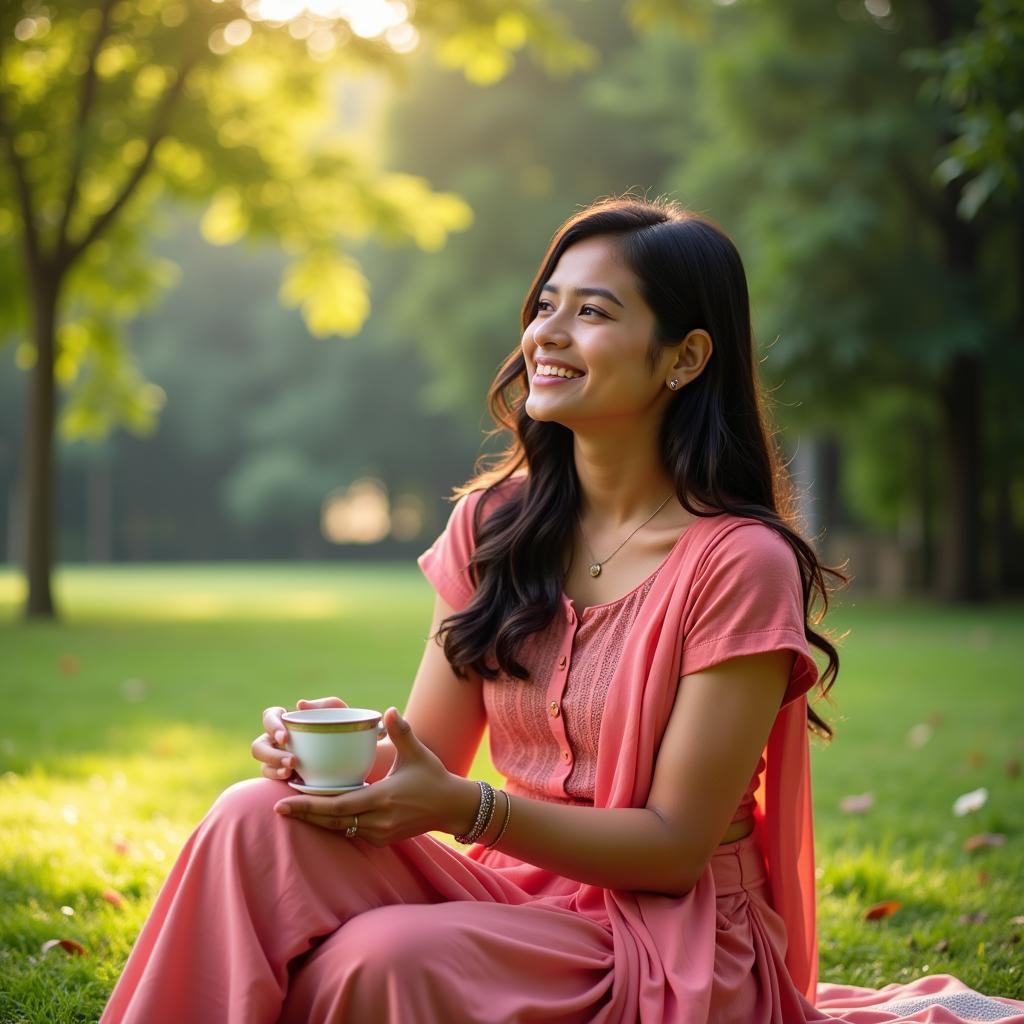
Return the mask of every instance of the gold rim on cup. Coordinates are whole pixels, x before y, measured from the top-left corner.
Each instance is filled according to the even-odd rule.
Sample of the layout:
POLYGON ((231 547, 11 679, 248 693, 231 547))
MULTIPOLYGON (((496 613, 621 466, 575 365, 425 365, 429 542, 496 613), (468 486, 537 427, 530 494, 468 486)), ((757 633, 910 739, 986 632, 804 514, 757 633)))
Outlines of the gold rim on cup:
POLYGON ((289 731, 313 733, 341 733, 376 729, 381 716, 377 715, 369 718, 345 722, 321 722, 297 721, 289 718, 289 713, 285 713, 282 717, 289 731))

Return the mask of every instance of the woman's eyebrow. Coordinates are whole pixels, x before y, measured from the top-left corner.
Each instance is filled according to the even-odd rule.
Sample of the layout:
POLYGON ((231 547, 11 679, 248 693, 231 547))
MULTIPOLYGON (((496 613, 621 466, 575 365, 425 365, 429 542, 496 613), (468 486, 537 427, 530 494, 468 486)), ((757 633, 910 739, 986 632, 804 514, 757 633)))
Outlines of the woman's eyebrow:
MULTIPOLYGON (((577 297, 582 297, 590 295, 596 295, 607 299, 613 302, 622 308, 625 308, 623 303, 610 291, 606 289, 594 286, 586 286, 573 289, 573 294, 577 297)), ((557 294, 559 288, 549 283, 545 283, 542 287, 541 291, 549 291, 557 294)))

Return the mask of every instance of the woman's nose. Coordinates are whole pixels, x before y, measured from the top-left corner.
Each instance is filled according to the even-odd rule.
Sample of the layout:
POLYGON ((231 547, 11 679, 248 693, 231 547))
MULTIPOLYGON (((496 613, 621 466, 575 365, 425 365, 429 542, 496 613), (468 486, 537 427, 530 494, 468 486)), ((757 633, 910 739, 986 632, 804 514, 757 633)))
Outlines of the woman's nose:
POLYGON ((536 344, 542 346, 563 346, 568 343, 569 337, 561 319, 556 313, 534 323, 533 338, 536 344))

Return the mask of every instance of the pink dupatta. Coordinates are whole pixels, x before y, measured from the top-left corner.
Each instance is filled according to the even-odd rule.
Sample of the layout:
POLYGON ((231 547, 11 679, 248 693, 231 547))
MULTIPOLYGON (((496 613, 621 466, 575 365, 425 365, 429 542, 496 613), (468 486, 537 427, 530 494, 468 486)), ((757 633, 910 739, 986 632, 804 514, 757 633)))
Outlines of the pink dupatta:
MULTIPOLYGON (((724 522, 698 523, 670 556, 627 639, 609 691, 602 722, 595 795, 595 807, 644 807, 652 782, 656 754, 674 703, 682 666, 683 628, 695 571, 718 538, 744 521, 729 516, 724 522), (702 545, 699 556, 688 550, 695 542, 702 545)), ((714 878, 709 864, 696 887, 683 898, 588 887, 580 895, 581 905, 603 899, 614 933, 616 971, 610 1018, 635 1006, 637 1019, 647 1024, 673 1020, 707 1020, 714 971, 716 910, 714 878), (683 915, 693 916, 692 927, 684 926, 683 915)), ((755 818, 771 888, 773 907, 785 922, 788 938, 786 965, 793 982, 813 1005, 817 980, 814 862, 806 697, 801 695, 780 709, 764 752, 766 766, 756 798, 755 818)))

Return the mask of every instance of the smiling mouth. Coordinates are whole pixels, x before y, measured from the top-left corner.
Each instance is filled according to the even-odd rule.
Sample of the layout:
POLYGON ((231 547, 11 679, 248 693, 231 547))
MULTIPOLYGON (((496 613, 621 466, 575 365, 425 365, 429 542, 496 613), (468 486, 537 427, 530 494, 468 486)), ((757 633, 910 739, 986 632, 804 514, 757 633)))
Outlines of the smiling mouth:
POLYGON ((586 375, 580 371, 570 370, 564 367, 556 367, 545 364, 541 364, 536 367, 534 374, 534 379, 578 379, 586 375))

